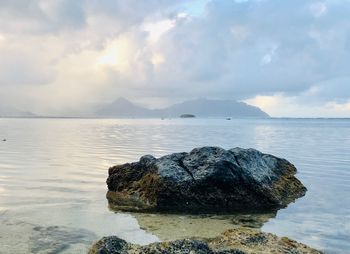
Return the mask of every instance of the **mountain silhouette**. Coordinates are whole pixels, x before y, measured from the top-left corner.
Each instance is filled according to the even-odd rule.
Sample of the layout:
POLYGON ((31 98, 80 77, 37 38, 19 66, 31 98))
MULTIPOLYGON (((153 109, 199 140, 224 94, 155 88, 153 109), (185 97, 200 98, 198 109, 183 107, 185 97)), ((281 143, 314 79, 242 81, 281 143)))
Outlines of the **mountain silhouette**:
POLYGON ((103 105, 98 108, 95 115, 99 117, 109 117, 132 118, 141 117, 139 118, 160 117, 178 117, 183 114, 192 114, 198 117, 244 117, 267 118, 269 117, 269 115, 257 107, 249 105, 243 102, 238 102, 234 100, 211 100, 202 98, 200 99, 191 100, 180 103, 161 109, 149 109, 135 104, 122 97, 109 104, 103 105))

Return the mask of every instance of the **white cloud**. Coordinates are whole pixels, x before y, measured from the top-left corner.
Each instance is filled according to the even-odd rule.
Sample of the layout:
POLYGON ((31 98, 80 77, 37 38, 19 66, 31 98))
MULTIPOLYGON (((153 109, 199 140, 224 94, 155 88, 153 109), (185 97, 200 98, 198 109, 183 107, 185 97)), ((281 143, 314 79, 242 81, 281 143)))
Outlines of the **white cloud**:
POLYGON ((283 93, 275 93, 271 95, 258 95, 245 100, 245 102, 261 108, 267 112, 272 116, 279 117, 350 117, 350 77, 343 77, 322 82, 315 84, 305 91, 296 95, 290 95, 283 93))
POLYGON ((317 3, 312 3, 310 6, 310 10, 312 14, 313 15, 318 18, 318 17, 322 17, 321 16, 326 14, 328 9, 327 8, 326 4, 323 2, 315 2, 317 3))
POLYGON ((266 65, 271 63, 275 55, 276 51, 278 48, 278 46, 276 45, 272 45, 271 49, 268 50, 266 54, 265 54, 261 60, 261 64, 263 65, 266 65))
POLYGON ((328 102, 325 104, 310 104, 300 103, 299 98, 295 96, 287 96, 283 94, 275 94, 270 96, 256 96, 252 98, 245 100, 245 102, 255 106, 259 107, 274 117, 339 117, 349 117, 350 113, 350 100, 345 103, 340 103, 333 101, 328 102))
POLYGON ((148 34, 148 40, 153 43, 157 42, 161 37, 161 36, 175 26, 175 22, 176 21, 167 19, 165 20, 158 21, 156 22, 148 23, 144 24, 144 29, 148 34))
POLYGON ((231 32, 234 36, 236 40, 240 41, 244 41, 249 35, 249 31, 244 26, 240 25, 233 25, 235 26, 231 27, 231 32))

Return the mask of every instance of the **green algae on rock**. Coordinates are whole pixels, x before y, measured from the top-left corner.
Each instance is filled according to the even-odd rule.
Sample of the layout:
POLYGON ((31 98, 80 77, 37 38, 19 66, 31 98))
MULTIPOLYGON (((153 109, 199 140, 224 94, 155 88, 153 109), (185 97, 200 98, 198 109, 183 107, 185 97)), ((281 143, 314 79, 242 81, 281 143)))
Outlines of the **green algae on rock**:
POLYGON ((241 228, 230 229, 219 236, 208 240, 208 245, 217 250, 229 250, 233 248, 238 249, 244 253, 251 254, 269 254, 273 253, 278 254, 282 253, 291 254, 321 254, 322 252, 318 250, 312 248, 304 244, 297 242, 286 237, 279 237, 273 234, 269 233, 262 232, 258 230, 254 229, 241 227, 241 228))
POLYGON ((190 153, 174 153, 157 159, 150 155, 144 156, 137 162, 114 166, 109 169, 109 176, 107 180, 108 189, 107 198, 114 208, 129 211, 148 211, 204 213, 226 213, 246 211, 251 212, 259 212, 274 211, 287 205, 306 193, 306 189, 299 180, 295 177, 296 169, 291 163, 283 159, 251 149, 236 148, 228 150, 217 147, 194 148, 190 153))
POLYGON ((261 232, 257 230, 246 228, 239 228, 230 230, 217 237, 209 239, 186 239, 171 241, 154 243, 144 246, 129 243, 115 236, 105 237, 100 240, 90 249, 89 254, 161 254, 167 253, 188 254, 260 254, 276 253, 311 254, 319 254, 323 253, 319 251, 285 237, 280 238, 272 234, 261 232))

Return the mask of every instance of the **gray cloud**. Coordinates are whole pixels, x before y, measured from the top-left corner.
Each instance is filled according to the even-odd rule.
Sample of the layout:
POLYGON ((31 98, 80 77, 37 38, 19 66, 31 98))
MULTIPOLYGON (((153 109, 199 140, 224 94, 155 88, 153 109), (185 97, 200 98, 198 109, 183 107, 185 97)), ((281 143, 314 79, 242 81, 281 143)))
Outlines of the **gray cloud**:
POLYGON ((236 1, 216 0, 208 1, 202 13, 189 16, 196 11, 186 9, 185 1, 159 0, 142 1, 134 0, 88 0, 70 1, 66 0, 44 1, 0 0, 0 57, 0 97, 4 96, 7 89, 20 98, 23 106, 36 105, 36 109, 49 108, 51 102, 54 113, 66 107, 79 111, 87 109, 87 101, 92 105, 121 96, 125 96, 152 105, 152 101, 172 102, 195 97, 233 98, 243 100, 260 95, 282 94, 286 97, 293 97, 293 103, 307 104, 346 103, 350 100, 349 84, 350 46, 350 2, 337 0, 298 0, 292 1, 264 0, 236 1), (24 84, 33 86, 32 92, 17 91, 3 86, 24 84), (154 23, 168 21, 159 27, 170 26, 160 33, 154 23), (159 33, 157 40, 150 41, 151 33, 159 33), (150 23, 152 30, 144 28, 150 23))
MULTIPOLYGON (((72 30, 76 32, 85 28, 92 19, 103 18, 113 21, 112 27, 108 27, 110 31, 127 30, 133 25, 138 24, 149 16, 172 9, 173 6, 184 1, 182 0, 176 2, 169 0, 152 0, 146 1, 128 0, 78 0, 74 1, 68 0, 53 0, 49 1, 45 0, 0 0, 0 17, 2 21, 0 25, 2 31, 9 33, 55 33, 64 30, 72 30)), ((107 23, 103 25, 111 25, 107 23)))
MULTIPOLYGON (((238 3, 234 1, 213 1, 208 5, 204 15, 179 25, 168 33, 162 42, 162 47, 171 49, 165 52, 169 65, 161 78, 175 79, 168 74, 172 72, 178 76, 181 72, 183 76, 181 81, 177 80, 175 84, 182 83, 184 87, 200 85, 204 93, 214 89, 217 95, 226 95, 240 97, 254 96, 258 93, 272 93, 276 92, 295 93, 301 92, 324 80, 329 80, 349 74, 348 70, 350 58, 349 44, 350 36, 350 25, 347 16, 350 11, 349 2, 345 2, 285 1, 267 1, 247 1, 243 3, 238 3), (327 10, 322 13, 313 5, 324 5, 327 10)), ((160 83, 168 83, 160 79, 160 83)))
POLYGON ((24 33, 32 34, 43 33, 50 33, 60 31, 64 29, 78 29, 84 27, 86 19, 84 7, 86 1, 80 1, 58 0, 54 1, 32 0, 1 0, 0 5, 1 31, 9 34, 24 33))

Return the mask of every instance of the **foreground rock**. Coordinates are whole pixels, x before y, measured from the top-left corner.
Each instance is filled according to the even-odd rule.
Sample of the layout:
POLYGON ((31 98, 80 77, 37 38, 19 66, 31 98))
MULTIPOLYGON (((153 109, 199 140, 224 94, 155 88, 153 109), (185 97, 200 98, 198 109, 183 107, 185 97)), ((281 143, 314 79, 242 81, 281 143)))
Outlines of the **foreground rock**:
POLYGON ((306 189, 295 176, 296 168, 286 160, 251 149, 236 148, 229 150, 216 147, 195 148, 189 153, 175 153, 157 159, 150 155, 143 156, 138 162, 115 166, 110 168, 107 183, 109 191, 107 195, 110 204, 123 210, 136 211, 162 211, 185 212, 196 212, 200 213, 213 212, 254 211, 258 212, 275 210, 286 206, 297 198, 305 195, 306 189))
POLYGON ((149 245, 143 246, 128 243, 125 241, 115 236, 108 237, 104 237, 93 246, 88 254, 136 254, 141 253, 146 254, 150 253, 154 254, 163 253, 194 254, 262 254, 273 253, 308 254, 316 254, 323 253, 305 245, 289 239, 285 237, 281 238, 269 233, 265 233, 251 229, 246 228, 242 228, 225 231, 221 236, 215 238, 202 240, 188 239, 167 242, 155 243, 149 245))

